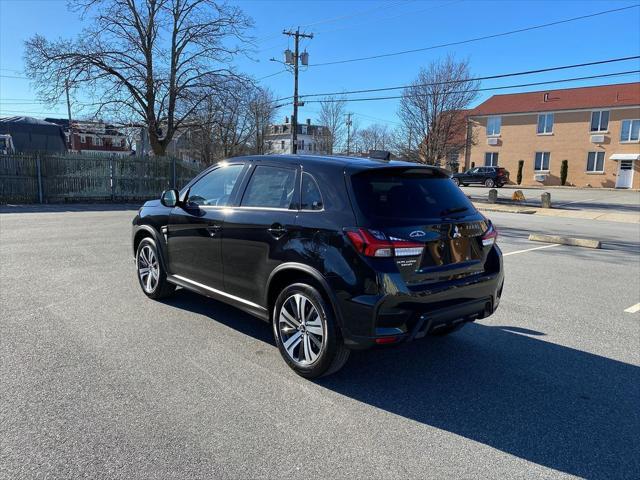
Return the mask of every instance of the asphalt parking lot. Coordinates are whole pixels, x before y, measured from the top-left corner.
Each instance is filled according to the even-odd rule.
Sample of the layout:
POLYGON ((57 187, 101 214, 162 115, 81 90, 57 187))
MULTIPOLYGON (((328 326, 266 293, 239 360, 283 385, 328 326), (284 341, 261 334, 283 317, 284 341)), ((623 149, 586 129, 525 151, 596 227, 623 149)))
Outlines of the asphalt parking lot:
POLYGON ((640 382, 640 313, 624 312, 640 301, 640 230, 638 225, 509 214, 490 214, 499 229, 507 279, 499 312, 446 338, 429 338, 403 346, 356 353, 338 374, 312 383, 299 377, 286 367, 273 343, 268 325, 221 303, 182 291, 163 303, 151 301, 140 292, 134 272, 129 235, 133 210, 89 211, 2 214, 0 218, 0 478, 172 478, 567 478, 640 478, 640 382), (528 242, 530 232, 570 234, 604 239, 602 251, 528 242))

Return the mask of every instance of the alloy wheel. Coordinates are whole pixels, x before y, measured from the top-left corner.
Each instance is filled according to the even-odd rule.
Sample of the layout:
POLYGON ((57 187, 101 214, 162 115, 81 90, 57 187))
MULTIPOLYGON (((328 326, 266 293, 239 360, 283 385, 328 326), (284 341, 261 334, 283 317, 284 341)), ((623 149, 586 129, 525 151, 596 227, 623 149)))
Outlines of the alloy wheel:
POLYGON ((151 246, 145 245, 140 250, 138 257, 138 273, 142 287, 148 293, 153 293, 158 284, 160 272, 158 259, 156 254, 151 246))
POLYGON ((290 359, 300 365, 309 365, 316 361, 325 348, 325 329, 319 311, 310 299, 303 294, 295 293, 286 299, 282 305, 278 321, 278 331, 283 347, 290 359))

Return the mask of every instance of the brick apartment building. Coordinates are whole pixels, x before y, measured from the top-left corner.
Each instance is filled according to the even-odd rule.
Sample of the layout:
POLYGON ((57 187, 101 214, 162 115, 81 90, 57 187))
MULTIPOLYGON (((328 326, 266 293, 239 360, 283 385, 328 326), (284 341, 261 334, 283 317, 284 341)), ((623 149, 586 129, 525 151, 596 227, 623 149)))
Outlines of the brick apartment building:
POLYGON ((83 153, 89 153, 99 155, 127 155, 131 153, 131 149, 124 134, 115 126, 103 122, 91 121, 72 121, 74 142, 72 149, 69 124, 68 119, 47 118, 46 121, 59 125, 62 127, 66 140, 68 150, 83 153))
POLYGON ((564 159, 568 162, 567 185, 578 186, 629 188, 640 188, 640 82, 631 83, 544 91, 493 96, 468 113, 467 148, 460 154, 464 159, 464 166, 500 165, 509 171, 512 183, 516 181, 519 161, 524 161, 522 186, 561 184, 561 166, 564 159))

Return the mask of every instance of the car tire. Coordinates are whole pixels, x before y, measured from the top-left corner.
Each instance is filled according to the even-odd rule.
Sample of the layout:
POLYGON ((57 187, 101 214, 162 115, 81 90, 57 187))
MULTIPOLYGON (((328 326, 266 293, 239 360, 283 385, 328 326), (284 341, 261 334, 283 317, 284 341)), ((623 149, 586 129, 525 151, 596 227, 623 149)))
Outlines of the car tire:
POLYGON ((455 185, 456 184, 458 186, 460 186, 460 182, 458 178, 452 178, 452 179, 455 185))
POLYGON ((463 188, 464 187, 467 187, 469 185, 466 183, 462 183, 463 188))
POLYGON ((428 334, 431 336, 445 336, 455 332, 463 328, 466 324, 466 322, 462 322, 456 324, 444 326, 433 330, 428 334))
POLYGON ((295 283, 284 288, 276 300, 273 311, 272 325, 276 344, 285 362, 300 376, 309 379, 331 374, 342 368, 348 359, 350 350, 345 346, 331 306, 314 286, 303 283, 295 283))
POLYGON ((484 185, 488 188, 493 188, 495 185, 495 183, 493 179, 489 178, 487 178, 484 183, 484 185))
POLYGON ((136 253, 136 269, 138 280, 143 292, 150 298, 158 300, 159 299, 165 298, 174 293, 176 286, 168 282, 166 272, 159 255, 155 241, 151 237, 146 237, 139 243, 136 253))

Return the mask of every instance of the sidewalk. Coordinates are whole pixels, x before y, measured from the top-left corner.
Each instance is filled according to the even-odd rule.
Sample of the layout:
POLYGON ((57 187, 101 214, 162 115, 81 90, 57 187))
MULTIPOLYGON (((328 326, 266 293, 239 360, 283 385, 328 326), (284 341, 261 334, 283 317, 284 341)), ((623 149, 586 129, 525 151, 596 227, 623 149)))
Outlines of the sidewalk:
POLYGON ((571 210, 555 208, 544 208, 525 206, 498 204, 492 204, 477 202, 473 202, 474 206, 480 211, 487 212, 498 212, 528 214, 533 214, 545 216, 571 218, 628 223, 640 224, 640 214, 632 213, 607 212, 591 210, 571 210))

